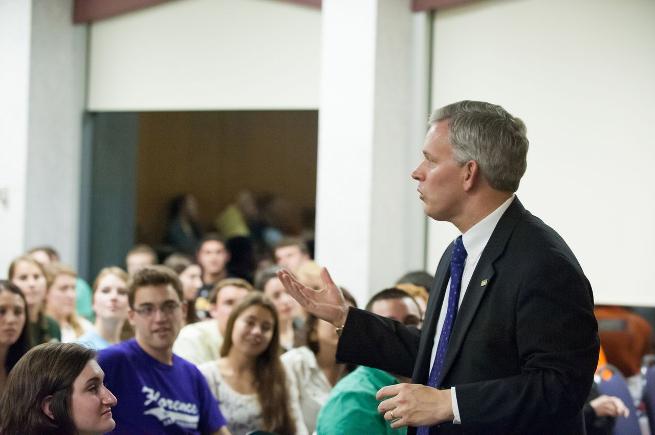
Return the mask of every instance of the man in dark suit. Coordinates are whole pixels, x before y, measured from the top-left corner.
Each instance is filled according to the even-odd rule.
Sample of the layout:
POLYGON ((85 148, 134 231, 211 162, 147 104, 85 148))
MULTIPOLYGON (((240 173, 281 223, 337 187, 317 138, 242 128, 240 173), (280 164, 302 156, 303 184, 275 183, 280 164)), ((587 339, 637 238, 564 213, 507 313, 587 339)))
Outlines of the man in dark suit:
POLYGON ((379 410, 393 427, 410 426, 409 433, 552 434, 584 434, 581 409, 590 390, 599 347, 591 287, 573 253, 557 233, 523 208, 514 194, 525 171, 528 145, 524 123, 499 106, 483 102, 463 101, 443 107, 432 115, 423 150, 424 159, 411 175, 419 184, 418 189, 426 214, 435 220, 452 222, 462 234, 444 253, 437 269, 422 332, 360 310, 348 308, 326 270, 322 271, 327 291, 316 292, 301 284, 285 271, 280 276, 291 294, 309 311, 334 324, 341 336, 336 358, 412 377, 412 383, 384 387, 378 392, 379 410))

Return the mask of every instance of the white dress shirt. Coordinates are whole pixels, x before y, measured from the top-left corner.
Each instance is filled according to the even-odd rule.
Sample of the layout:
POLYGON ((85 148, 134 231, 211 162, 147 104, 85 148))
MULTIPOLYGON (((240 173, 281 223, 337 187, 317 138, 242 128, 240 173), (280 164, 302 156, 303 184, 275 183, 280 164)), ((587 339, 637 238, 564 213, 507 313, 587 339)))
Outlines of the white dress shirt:
MULTIPOLYGON (((478 263, 482 253, 502 215, 510 205, 514 198, 514 194, 512 196, 491 213, 472 227, 462 235, 463 244, 467 252, 462 278, 458 304, 458 308, 460 307, 470 281, 478 263)), ((436 332, 432 348, 430 363, 430 368, 433 365, 440 335, 443 328, 444 319, 445 319, 450 291, 450 280, 449 278, 437 325, 436 332)), ((455 387, 451 387, 451 394, 454 418, 453 423, 457 424, 461 423, 457 400, 455 387)))

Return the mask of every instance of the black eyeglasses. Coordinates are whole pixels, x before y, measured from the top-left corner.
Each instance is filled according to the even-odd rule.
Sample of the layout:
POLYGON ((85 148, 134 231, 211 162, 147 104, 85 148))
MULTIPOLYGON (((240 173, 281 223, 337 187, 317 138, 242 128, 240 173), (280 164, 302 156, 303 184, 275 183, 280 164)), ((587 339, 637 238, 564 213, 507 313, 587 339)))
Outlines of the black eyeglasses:
POLYGON ((153 304, 143 304, 133 310, 138 314, 143 317, 151 317, 157 312, 155 311, 159 311, 164 315, 169 316, 176 312, 180 308, 181 304, 175 301, 167 301, 158 307, 153 304))

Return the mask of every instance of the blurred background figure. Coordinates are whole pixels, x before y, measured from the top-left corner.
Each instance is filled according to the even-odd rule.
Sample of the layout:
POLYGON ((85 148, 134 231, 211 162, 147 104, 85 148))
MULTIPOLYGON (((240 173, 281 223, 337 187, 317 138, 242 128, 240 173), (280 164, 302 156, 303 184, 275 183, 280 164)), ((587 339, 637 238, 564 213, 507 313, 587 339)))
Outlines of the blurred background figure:
POLYGON ((234 237, 244 236, 247 237, 252 237, 251 226, 260 219, 255 198, 251 192, 247 190, 242 190, 236 196, 235 202, 228 205, 218 216, 215 221, 215 226, 218 232, 228 239, 234 237))
POLYGON ((95 351, 76 344, 48 343, 33 348, 18 362, 9 376, 5 390, 0 398, 0 433, 7 435, 39 434, 46 435, 100 434, 113 430, 116 424, 112 417, 111 408, 116 405, 118 399, 103 385, 104 375, 95 358, 95 351))
POLYGON ((196 257, 198 263, 202 270, 202 287, 200 288, 196 302, 196 309, 199 319, 205 319, 209 317, 209 297, 212 290, 217 283, 223 279, 230 277, 227 267, 231 255, 227 249, 225 241, 219 234, 213 233, 209 233, 204 236, 199 245, 196 257))
POLYGON ((8 279, 19 288, 25 296, 28 309, 30 338, 33 345, 54 341, 61 341, 61 332, 58 323, 52 318, 45 314, 45 299, 47 288, 47 281, 44 267, 41 263, 28 256, 24 256, 14 259, 11 263, 8 272, 8 279))
POLYGON ((200 266, 192 261, 191 257, 184 254, 175 253, 167 257, 163 264, 171 269, 178 275, 183 287, 183 294, 184 300, 187 305, 187 313, 185 323, 189 324, 197 322, 199 319, 195 309, 195 305, 199 290, 202 286, 202 271, 200 266))
MULTIPOLYGON (((311 314, 307 316, 304 331, 306 345, 292 349, 283 354, 281 358, 289 376, 290 392, 293 401, 299 401, 301 412, 299 423, 305 425, 309 433, 314 433, 318 414, 335 384, 349 372, 350 366, 338 363, 336 359, 336 351, 339 338, 333 325, 317 318, 311 314)), ((346 290, 342 289, 344 297, 350 306, 357 307, 354 297, 346 290)))
POLYGON ((279 327, 276 309, 269 299, 259 292, 255 292, 244 299, 231 313, 226 326, 225 336, 220 353, 221 359, 203 364, 199 368, 205 377, 213 394, 221 404, 221 409, 228 422, 228 428, 233 435, 244 435, 253 431, 262 430, 273 433, 306 435, 307 431, 303 424, 298 424, 300 411, 297 402, 292 402, 284 369, 280 360, 279 327))
POLYGON ((203 234, 200 223, 198 219, 198 200, 191 194, 181 194, 172 199, 169 206, 169 218, 164 242, 174 250, 189 255, 194 255, 203 234))
POLYGON ((21 357, 30 349, 31 345, 28 326, 27 313, 27 303, 25 297, 19 288, 14 284, 6 280, 0 280, 0 394, 4 389, 7 378, 7 376, 21 357))
POLYGON ((296 275, 298 271, 306 262, 311 261, 307 246, 302 239, 288 237, 282 239, 275 245, 274 252, 275 261, 277 265, 290 271, 296 275))
POLYGON ((126 255, 125 261, 127 270, 127 272, 130 276, 147 266, 156 265, 158 261, 157 255, 154 249, 148 245, 143 244, 139 244, 130 249, 126 255))
POLYGON ((131 337, 131 328, 126 324, 129 309, 127 284, 128 275, 125 271, 117 267, 107 267, 100 271, 93 285, 93 306, 95 313, 95 322, 92 328, 77 339, 79 343, 96 350, 100 350, 131 337))
POLYGON ((58 323, 61 333, 61 341, 66 343, 75 341, 80 337, 93 329, 93 324, 86 319, 77 315, 75 306, 76 294, 76 272, 71 268, 60 263, 52 263, 46 267, 46 275, 48 279, 48 288, 46 294, 46 313, 58 323))
POLYGON ((241 278, 251 283, 254 283, 254 276, 257 266, 257 262, 254 242, 249 237, 241 236, 236 236, 228 239, 226 243, 227 250, 230 254, 230 259, 227 265, 228 272, 230 276, 241 278))

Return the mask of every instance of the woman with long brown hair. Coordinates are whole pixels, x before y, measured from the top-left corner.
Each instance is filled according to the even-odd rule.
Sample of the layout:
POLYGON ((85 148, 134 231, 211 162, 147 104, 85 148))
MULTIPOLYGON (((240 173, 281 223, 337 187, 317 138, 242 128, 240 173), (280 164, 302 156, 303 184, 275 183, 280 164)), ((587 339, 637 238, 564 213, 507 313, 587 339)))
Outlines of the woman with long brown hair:
POLYGON ((30 349, 31 345, 28 324, 27 303, 24 295, 18 287, 9 281, 4 280, 0 280, 0 393, 4 390, 7 376, 19 359, 30 349))
POLYGON ((228 320, 220 359, 203 364, 199 368, 207 380, 210 388, 221 404, 221 410, 228 422, 228 427, 232 434, 241 435, 258 429, 283 435, 308 433, 303 425, 296 425, 299 408, 297 402, 291 403, 286 374, 280 360, 279 325, 277 313, 274 305, 268 298, 259 292, 254 292, 245 298, 232 312, 228 320))

